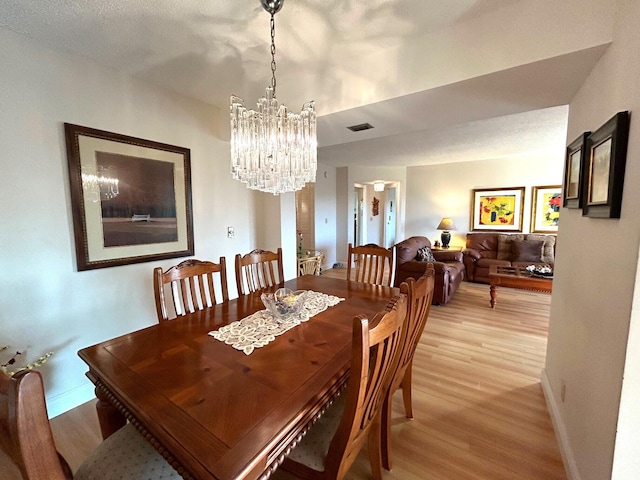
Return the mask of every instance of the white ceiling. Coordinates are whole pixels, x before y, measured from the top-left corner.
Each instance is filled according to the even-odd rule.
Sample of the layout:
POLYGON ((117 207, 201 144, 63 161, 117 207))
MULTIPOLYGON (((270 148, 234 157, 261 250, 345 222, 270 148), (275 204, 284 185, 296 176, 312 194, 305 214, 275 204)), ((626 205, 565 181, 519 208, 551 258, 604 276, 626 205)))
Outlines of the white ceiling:
MULTIPOLYGON (((386 65, 380 62, 386 51, 414 45, 417 36, 439 31, 516 4, 524 0, 287 0, 276 18, 278 99, 294 111, 305 101, 314 99, 319 117, 318 126, 319 146, 325 147, 387 136, 388 141, 376 140, 377 147, 399 148, 399 137, 421 131, 420 137, 455 141, 465 129, 485 139, 496 138, 504 128, 541 120, 536 128, 540 144, 546 135, 558 138, 558 119, 550 120, 551 113, 522 114, 529 111, 567 104, 605 49, 596 47, 447 85, 416 90, 415 85, 430 85, 429 78, 387 79, 384 74, 386 65), (354 134, 344 127, 367 122, 376 128, 354 134), (508 120, 494 120, 509 114, 508 120)), ((270 82, 269 17, 257 0, 1 0, 0 5, 0 26, 31 38, 54 49, 65 51, 125 72, 137 78, 227 110, 230 93, 241 96, 251 107, 270 82)), ((514 149, 526 144, 515 134, 508 139, 514 149)), ((425 156, 424 163, 442 161, 443 155, 435 155, 431 161, 425 156)), ((566 111, 550 110, 557 116, 566 120, 566 111)), ((442 145, 444 150, 455 151, 455 145, 442 145)), ((505 148, 503 139, 496 148, 505 148)))

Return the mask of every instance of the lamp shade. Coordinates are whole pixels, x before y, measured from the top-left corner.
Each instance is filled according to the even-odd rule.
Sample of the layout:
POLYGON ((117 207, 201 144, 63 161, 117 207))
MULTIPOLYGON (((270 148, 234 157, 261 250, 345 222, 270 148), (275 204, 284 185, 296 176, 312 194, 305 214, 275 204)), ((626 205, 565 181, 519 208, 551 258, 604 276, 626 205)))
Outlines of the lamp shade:
POLYGON ((456 230, 456 228, 451 218, 445 218, 447 217, 443 218, 442 219, 437 227, 437 230, 456 230))

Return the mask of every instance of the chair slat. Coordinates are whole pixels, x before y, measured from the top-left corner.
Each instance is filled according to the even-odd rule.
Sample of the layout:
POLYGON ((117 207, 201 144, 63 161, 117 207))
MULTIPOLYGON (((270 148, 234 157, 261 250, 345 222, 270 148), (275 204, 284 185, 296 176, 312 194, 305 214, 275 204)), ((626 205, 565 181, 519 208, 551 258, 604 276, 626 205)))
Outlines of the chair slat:
POLYGON ((273 252, 256 249, 244 255, 237 254, 235 258, 236 282, 239 295, 250 293, 274 286, 284 281, 284 276, 282 254, 282 249, 278 248, 277 252, 273 252))
POLYGON ((354 247, 350 242, 348 253, 347 278, 359 282, 380 285, 391 286, 395 267, 395 253, 392 249, 388 249, 374 244, 369 244, 364 246, 354 247), (385 273, 388 272, 388 277, 385 282, 385 273))

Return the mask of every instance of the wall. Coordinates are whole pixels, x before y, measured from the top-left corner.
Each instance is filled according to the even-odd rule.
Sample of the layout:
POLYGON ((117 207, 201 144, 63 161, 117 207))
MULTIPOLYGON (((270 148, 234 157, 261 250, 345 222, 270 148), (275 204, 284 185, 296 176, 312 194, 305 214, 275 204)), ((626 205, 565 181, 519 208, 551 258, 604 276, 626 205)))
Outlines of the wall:
POLYGON ((336 216, 337 204, 336 195, 337 175, 336 168, 319 162, 314 192, 315 196, 315 248, 324 254, 322 269, 331 268, 336 261, 336 216))
POLYGON ((616 26, 612 43, 570 104, 567 142, 571 142, 584 131, 597 129, 618 111, 631 110, 631 119, 621 219, 591 219, 582 216, 579 210, 562 209, 551 312, 547 357, 543 381, 571 479, 592 480, 637 478, 640 465, 637 455, 637 433, 640 422, 638 411, 640 378, 637 355, 640 340, 637 333, 629 337, 630 324, 635 333, 640 320, 637 309, 631 311, 636 283, 640 234, 640 217, 637 210, 640 203, 640 95, 637 86, 640 82, 640 3, 636 0, 620 0, 617 4, 616 26), (564 402, 560 394, 563 383, 566 387, 564 402))
POLYGON ((426 236, 432 241, 440 238, 441 232, 435 229, 443 217, 452 217, 456 228, 452 233, 451 246, 465 246, 466 232, 471 231, 471 204, 472 190, 478 188, 526 187, 523 217, 523 230, 528 232, 530 227, 531 193, 533 186, 558 185, 562 183, 564 160, 564 145, 560 144, 555 147, 555 153, 544 157, 530 156, 491 160, 416 167, 407 168, 406 237, 415 235, 426 236))
POLYGON ((81 59, 50 51, 20 36, 0 29, 0 139, 2 168, 0 250, 0 342, 25 351, 25 357, 32 359, 49 350, 56 353, 43 368, 50 416, 55 416, 93 397, 93 387, 85 377, 86 365, 76 356, 79 349, 156 322, 151 273, 154 266, 168 267, 182 260, 177 259, 81 272, 76 269, 63 123, 68 122, 190 148, 196 258, 216 259, 223 254, 227 258, 231 294, 235 296, 233 257, 235 253, 249 251, 255 244, 257 232, 253 221, 255 206, 252 193, 241 184, 229 179, 229 144, 217 139, 219 122, 226 121, 226 115, 209 106, 139 82, 81 59), (226 226, 235 226, 235 239, 226 239, 226 226))

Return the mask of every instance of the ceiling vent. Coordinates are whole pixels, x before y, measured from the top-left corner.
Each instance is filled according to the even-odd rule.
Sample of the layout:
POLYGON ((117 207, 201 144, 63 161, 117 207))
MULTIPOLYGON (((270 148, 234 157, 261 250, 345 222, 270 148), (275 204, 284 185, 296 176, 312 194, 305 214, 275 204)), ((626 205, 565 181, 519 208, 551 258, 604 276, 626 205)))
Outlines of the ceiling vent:
POLYGON ((370 129, 374 128, 373 126, 368 123, 362 123, 364 124, 360 124, 347 127, 350 131, 356 132, 370 129))

